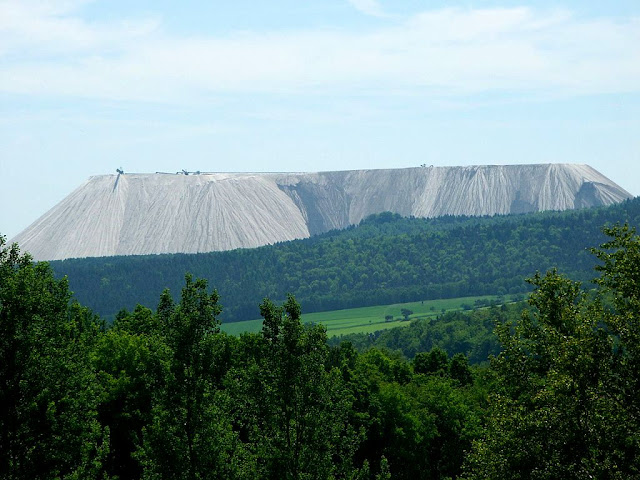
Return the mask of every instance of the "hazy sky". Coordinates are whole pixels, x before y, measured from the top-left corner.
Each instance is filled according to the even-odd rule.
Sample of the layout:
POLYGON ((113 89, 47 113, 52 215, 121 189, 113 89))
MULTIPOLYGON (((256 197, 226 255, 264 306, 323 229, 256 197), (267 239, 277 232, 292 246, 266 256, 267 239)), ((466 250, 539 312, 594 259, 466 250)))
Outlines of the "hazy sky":
POLYGON ((194 1, 142 0, 75 1, 0 0, 0 233, 12 238, 92 175, 112 173, 120 166, 127 172, 194 170, 209 171, 314 171, 417 166, 424 163, 435 166, 564 162, 589 164, 632 193, 640 196, 640 1, 476 1, 346 0, 194 1))

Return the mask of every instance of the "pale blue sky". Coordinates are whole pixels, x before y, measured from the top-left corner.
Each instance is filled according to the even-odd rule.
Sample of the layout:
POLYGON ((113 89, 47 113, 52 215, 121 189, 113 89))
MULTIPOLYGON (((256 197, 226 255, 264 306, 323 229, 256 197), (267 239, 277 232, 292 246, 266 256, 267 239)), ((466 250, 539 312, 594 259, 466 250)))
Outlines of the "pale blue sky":
POLYGON ((80 1, 0 0, 0 206, 0 233, 13 237, 93 174, 114 173, 118 166, 129 172, 193 170, 210 171, 307 171, 405 167, 423 164, 452 165, 567 162, 590 164, 635 195, 640 195, 640 1, 487 1, 447 2, 351 0, 287 1, 80 1))

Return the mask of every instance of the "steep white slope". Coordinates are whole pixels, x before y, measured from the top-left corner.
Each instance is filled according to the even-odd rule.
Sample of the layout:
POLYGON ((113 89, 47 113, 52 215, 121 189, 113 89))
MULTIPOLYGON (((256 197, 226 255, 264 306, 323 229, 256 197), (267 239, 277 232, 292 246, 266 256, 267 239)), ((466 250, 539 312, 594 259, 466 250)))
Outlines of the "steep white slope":
POLYGON ((40 261, 76 257, 185 252, 190 253, 252 247, 299 238, 356 223, 371 214, 390 211, 406 216, 429 217, 444 215, 485 215, 579 208, 620 202, 631 195, 587 165, 535 165, 438 167, 289 174, 207 174, 195 175, 145 174, 106 175, 92 177, 13 240, 40 261))
POLYGON ((432 217, 444 215, 485 215, 519 213, 547 210, 562 210, 615 203, 632 196, 588 165, 558 164, 530 165, 441 167, 427 167, 386 170, 365 170, 308 174, 293 174, 280 177, 278 181, 302 208, 304 212, 319 210, 312 215, 305 215, 308 220, 324 221, 321 226, 310 224, 311 233, 355 224, 370 214, 391 211, 405 216, 432 217))
POLYGON ((76 257, 185 252, 189 253, 259 246, 275 242, 307 237, 309 233, 303 216, 292 200, 280 190, 274 180, 258 175, 201 175, 128 174, 97 176, 91 178, 14 239, 37 260, 50 260, 76 257))

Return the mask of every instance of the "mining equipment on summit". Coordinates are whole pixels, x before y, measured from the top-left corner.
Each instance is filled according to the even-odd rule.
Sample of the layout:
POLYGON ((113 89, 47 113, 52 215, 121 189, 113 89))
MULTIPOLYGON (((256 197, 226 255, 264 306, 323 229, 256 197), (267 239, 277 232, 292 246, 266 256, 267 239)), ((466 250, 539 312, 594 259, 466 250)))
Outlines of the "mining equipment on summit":
POLYGON ((116 178, 111 174, 93 176, 10 241, 16 242, 36 260, 60 260, 68 258, 210 252, 256 247, 305 238, 334 229, 356 225, 367 216, 388 211, 406 216, 430 218, 448 215, 478 216, 580 208, 609 205, 633 196, 589 166, 581 164, 472 165, 433 168, 423 159, 424 168, 380 169, 330 172, 288 173, 205 172, 201 173, 173 168, 171 172, 134 173, 118 168, 116 178))

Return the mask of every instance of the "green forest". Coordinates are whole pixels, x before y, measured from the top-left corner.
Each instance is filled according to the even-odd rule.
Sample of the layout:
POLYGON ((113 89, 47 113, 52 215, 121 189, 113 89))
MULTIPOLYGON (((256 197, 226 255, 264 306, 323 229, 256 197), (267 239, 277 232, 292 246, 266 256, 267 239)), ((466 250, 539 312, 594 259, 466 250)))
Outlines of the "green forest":
MULTIPOLYGON (((179 297, 165 290, 158 294, 153 309, 142 306, 120 310, 109 323, 71 296, 70 282, 89 282, 58 277, 49 263, 36 262, 0 237, 0 477, 8 479, 615 479, 640 478, 640 236, 626 224, 608 225, 587 253, 581 239, 597 220, 602 225, 610 222, 609 208, 566 215, 479 220, 451 219, 448 226, 378 216, 347 232, 260 249, 262 253, 240 252, 210 256, 222 282, 241 281, 250 259, 265 258, 254 266, 255 289, 245 288, 246 302, 253 301, 264 321, 261 333, 231 336, 219 331, 224 301, 206 279, 184 273, 191 256, 134 260, 129 266, 150 283, 163 261, 183 273, 179 297), (323 325, 303 325, 300 299, 291 295, 280 298, 279 281, 305 299, 303 278, 327 282, 326 296, 338 291, 336 302, 349 302, 351 291, 341 292, 341 284, 382 293, 383 284, 392 291, 423 294, 432 286, 421 276, 446 271, 447 265, 462 268, 455 277, 441 279, 437 293, 470 289, 486 275, 487 288, 519 288, 513 279, 528 268, 531 293, 527 305, 496 306, 478 312, 454 313, 369 338, 345 339, 329 346, 323 325), (313 272, 316 252, 325 249, 324 259, 337 255, 333 268, 362 251, 354 262, 342 265, 343 272, 313 272), (596 279, 584 286, 544 263, 576 255, 569 272, 596 279), (381 264, 379 275, 368 269, 369 280, 358 280, 358 267, 381 264), (408 230, 385 241, 379 234, 386 228, 408 230), (276 300, 261 299, 262 288, 273 288, 276 300), (562 252, 565 243, 576 247, 562 252)), ((124 261, 102 259, 93 264, 107 284, 124 279, 124 261), (108 277, 107 268, 122 272, 108 277)), ((618 207, 619 218, 638 206, 634 200, 618 207)), ((102 294, 99 285, 89 284, 98 300, 102 294)), ((133 282, 119 285, 137 295, 133 282)))
POLYGON ((524 310, 528 309, 528 304, 523 301, 469 311, 446 312, 434 318, 412 320, 407 327, 379 330, 373 333, 356 333, 331 337, 327 340, 330 346, 337 346, 343 342, 348 342, 361 352, 373 347, 387 351, 395 352, 408 359, 413 359, 419 352, 428 352, 434 349, 444 350, 449 356, 463 354, 471 365, 485 364, 491 355, 497 355, 500 351, 500 345, 494 331, 496 323, 516 322, 524 310))
POLYGON ((587 282, 591 279, 593 261, 587 249, 604 242, 601 226, 626 221, 633 225, 640 225, 640 197, 613 206, 572 211, 489 217, 444 217, 433 219, 404 218, 387 212, 365 219, 360 225, 341 231, 334 231, 307 239, 251 249, 209 253, 73 259, 50 263, 57 277, 68 276, 71 289, 80 302, 105 318, 112 319, 121 308, 133 309, 138 303, 153 308, 165 287, 175 293, 180 291, 186 271, 215 286, 225 307, 221 315, 222 322, 259 319, 258 299, 267 297, 281 303, 292 293, 308 313, 366 306, 456 297, 528 292, 531 287, 524 280, 537 271, 543 272, 554 267, 576 280, 587 282))

